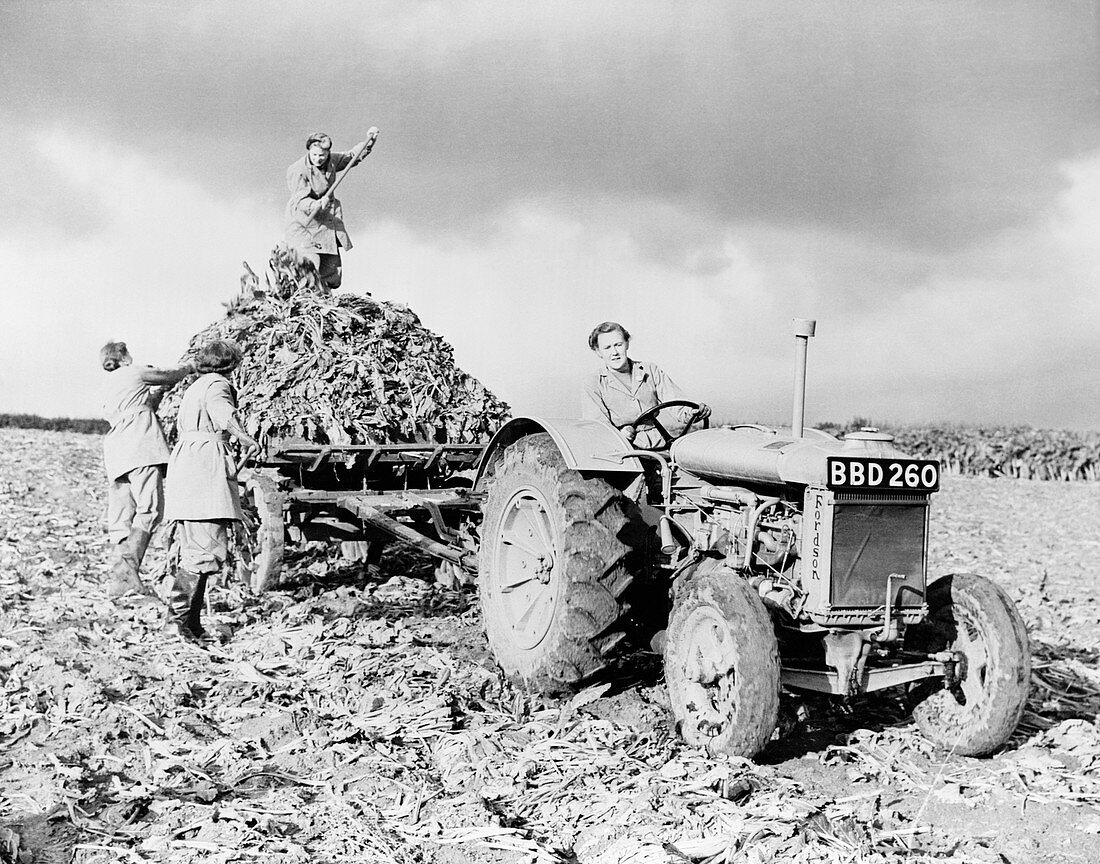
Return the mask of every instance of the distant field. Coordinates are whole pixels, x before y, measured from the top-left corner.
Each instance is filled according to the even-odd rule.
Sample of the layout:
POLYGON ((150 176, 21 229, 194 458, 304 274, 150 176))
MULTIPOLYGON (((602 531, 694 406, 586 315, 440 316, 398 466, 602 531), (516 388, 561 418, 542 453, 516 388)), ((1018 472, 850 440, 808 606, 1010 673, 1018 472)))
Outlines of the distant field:
POLYGON ((73 432, 83 434, 105 434, 109 428, 109 424, 103 419, 72 418, 64 417, 45 418, 34 414, 12 414, 0 413, 0 428, 10 428, 67 432, 73 432))
POLYGON ((893 435, 899 448, 912 456, 938 460, 952 473, 974 476, 1063 481, 1100 479, 1100 431, 1079 432, 1066 430, 1034 429, 1028 426, 973 426, 949 424, 907 425, 874 424, 865 419, 858 418, 847 424, 822 424, 821 428, 838 435, 866 426, 881 425, 882 430, 893 435))
MULTIPOLYGON (((879 427, 894 436, 899 449, 915 457, 939 460, 948 472, 968 476, 1067 481, 1079 480, 1094 481, 1100 479, 1100 432, 1034 429, 1028 426, 982 426, 946 424, 918 425, 883 425, 879 427)), ((16 428, 94 434, 104 434, 109 428, 105 420, 81 418, 47 418, 30 414, 0 414, 0 428, 16 428)), ((876 425, 865 418, 856 418, 846 423, 822 423, 817 427, 838 436, 862 427, 876 425)))

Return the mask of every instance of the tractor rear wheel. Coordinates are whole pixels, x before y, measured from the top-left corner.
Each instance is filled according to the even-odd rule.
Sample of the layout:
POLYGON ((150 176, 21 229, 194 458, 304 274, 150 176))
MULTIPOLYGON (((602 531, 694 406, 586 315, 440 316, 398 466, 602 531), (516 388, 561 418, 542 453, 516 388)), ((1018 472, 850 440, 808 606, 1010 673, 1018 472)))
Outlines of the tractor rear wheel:
POLYGON ((710 753, 752 757, 765 747, 776 727, 778 718, 780 669, 777 641, 772 622, 756 591, 737 573, 710 558, 677 586, 665 647, 665 673, 672 712, 680 734, 688 743, 705 748, 710 753))
POLYGON ((957 666, 957 681, 947 688, 923 682, 914 688, 914 718, 925 737, 962 755, 977 756, 989 754, 1007 743, 1023 713, 1030 687, 1031 657, 1025 625, 1009 596, 991 580, 974 574, 956 574, 938 579, 928 587, 929 617, 924 623, 910 627, 905 638, 906 647, 932 653, 949 650, 961 658, 957 666))
POLYGON ((614 648, 624 638, 626 606, 623 597, 632 581, 628 561, 632 551, 626 540, 630 523, 623 495, 600 478, 586 478, 568 467, 550 435, 540 432, 507 447, 490 484, 482 524, 478 584, 485 629, 493 655, 506 674, 534 689, 554 693, 579 683, 606 666, 614 648))
POLYGON ((237 559, 237 575, 256 595, 277 587, 282 571, 284 547, 284 496, 275 479, 257 470, 245 470, 240 473, 242 511, 245 518, 240 528, 237 559))

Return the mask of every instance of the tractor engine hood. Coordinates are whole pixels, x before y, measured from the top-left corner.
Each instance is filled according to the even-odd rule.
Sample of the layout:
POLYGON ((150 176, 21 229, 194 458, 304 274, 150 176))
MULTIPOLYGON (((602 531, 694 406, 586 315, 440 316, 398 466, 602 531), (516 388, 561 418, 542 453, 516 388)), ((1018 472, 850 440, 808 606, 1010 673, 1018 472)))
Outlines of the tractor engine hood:
POLYGON ((698 430, 672 443, 671 454, 677 465, 691 473, 704 478, 742 483, 825 485, 827 474, 827 456, 857 456, 891 458, 909 458, 893 446, 893 436, 870 429, 849 433, 841 440, 823 431, 808 428, 800 439, 788 428, 775 428, 751 425, 698 430))

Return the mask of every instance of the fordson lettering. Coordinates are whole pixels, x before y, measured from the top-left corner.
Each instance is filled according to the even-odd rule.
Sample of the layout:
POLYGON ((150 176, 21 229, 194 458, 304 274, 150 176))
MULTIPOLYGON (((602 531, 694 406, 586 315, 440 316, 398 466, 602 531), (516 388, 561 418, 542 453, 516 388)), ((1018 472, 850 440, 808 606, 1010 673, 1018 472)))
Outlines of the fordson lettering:
POLYGON ((813 518, 813 537, 811 551, 810 574, 812 580, 817 582, 820 578, 821 540, 822 514, 822 495, 818 492, 814 495, 813 518))

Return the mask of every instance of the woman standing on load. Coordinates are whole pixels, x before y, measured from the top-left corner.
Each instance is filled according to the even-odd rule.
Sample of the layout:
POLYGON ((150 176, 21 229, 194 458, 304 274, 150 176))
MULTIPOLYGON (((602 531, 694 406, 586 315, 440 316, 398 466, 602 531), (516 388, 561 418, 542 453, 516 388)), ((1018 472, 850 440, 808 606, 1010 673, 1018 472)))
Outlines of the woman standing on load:
POLYGON ((351 152, 333 152, 331 138, 323 132, 314 133, 306 141, 306 154, 287 169, 287 186, 291 194, 285 212, 287 245, 298 252, 300 257, 312 263, 323 286, 330 289, 338 289, 342 280, 340 249, 351 250, 352 244, 344 226, 341 204, 331 192, 337 180, 337 172, 360 163, 371 151, 378 130, 371 129, 372 134, 351 152))
POLYGON ((200 349, 193 363, 200 376, 184 393, 177 417, 178 440, 168 463, 165 519, 177 523, 171 556, 176 570, 169 596, 165 631, 189 641, 201 640, 206 635, 200 619, 207 581, 224 566, 228 552, 228 531, 231 523, 242 519, 236 475, 238 469, 228 449, 230 436, 243 444, 242 461, 260 450, 258 443, 245 432, 236 415, 236 393, 227 376, 242 362, 242 352, 234 343, 216 339, 200 349))
POLYGON ((117 598, 130 591, 145 592, 139 577, 140 567, 153 533, 161 521, 164 507, 163 482, 169 451, 163 430, 155 411, 166 386, 174 384, 195 370, 189 365, 175 369, 159 369, 146 365, 135 366, 125 343, 112 341, 105 344, 100 351, 101 367, 110 374, 102 412, 111 425, 103 441, 104 464, 108 478, 107 528, 113 551, 111 578, 107 589, 108 597, 117 598))

